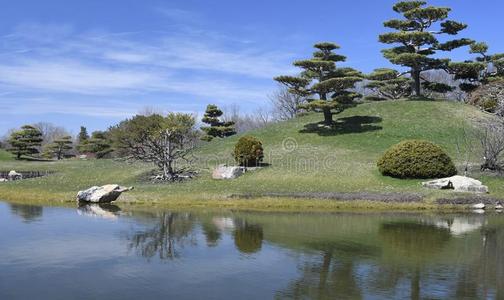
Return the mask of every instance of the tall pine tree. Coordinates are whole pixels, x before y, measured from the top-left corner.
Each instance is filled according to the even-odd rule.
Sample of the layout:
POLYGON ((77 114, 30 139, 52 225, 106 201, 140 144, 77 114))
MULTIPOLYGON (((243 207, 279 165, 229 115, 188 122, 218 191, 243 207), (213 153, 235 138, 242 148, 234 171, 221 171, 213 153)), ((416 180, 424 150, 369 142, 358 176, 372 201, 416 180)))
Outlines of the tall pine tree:
POLYGON ((202 119, 202 122, 210 126, 202 126, 201 129, 207 134, 201 139, 207 141, 211 141, 213 138, 218 137, 222 138, 237 134, 234 127, 235 123, 230 121, 229 122, 225 122, 220 119, 223 114, 222 110, 221 110, 215 105, 210 104, 207 107, 204 115, 202 119))
POLYGON ((23 125, 20 130, 13 132, 8 140, 11 147, 7 150, 15 155, 18 160, 24 155, 31 155, 39 153, 39 149, 43 140, 41 131, 35 127, 30 125, 23 125))
POLYGON ((340 68, 336 66, 336 62, 344 62, 347 58, 332 51, 341 48, 337 45, 329 42, 323 42, 313 45, 317 49, 313 54, 312 58, 305 60, 295 61, 293 65, 303 70, 299 76, 279 76, 273 79, 288 87, 290 92, 299 96, 308 97, 308 103, 302 105, 303 109, 311 110, 324 113, 324 125, 329 126, 333 124, 333 114, 338 113, 342 111, 353 104, 355 99, 362 96, 349 90, 354 88, 356 82, 362 81, 362 74, 358 71, 351 68, 340 68))
MULTIPOLYGON (((413 89, 416 96, 421 96, 422 72, 435 69, 442 69, 447 70, 449 59, 444 59, 432 56, 441 51, 452 51, 453 49, 472 44, 472 40, 464 38, 445 41, 443 43, 437 38, 442 35, 448 35, 452 36, 456 35, 467 27, 467 25, 451 20, 447 20, 451 9, 447 7, 443 7, 427 6, 427 2, 423 1, 400 1, 393 6, 393 10, 402 15, 405 19, 394 19, 384 22, 384 26, 397 31, 383 34, 379 36, 379 41, 386 44, 398 44, 398 46, 388 49, 383 50, 384 57, 394 64, 410 68, 409 72, 413 80, 413 89)), ((441 88, 439 84, 431 85, 431 87, 441 88)))

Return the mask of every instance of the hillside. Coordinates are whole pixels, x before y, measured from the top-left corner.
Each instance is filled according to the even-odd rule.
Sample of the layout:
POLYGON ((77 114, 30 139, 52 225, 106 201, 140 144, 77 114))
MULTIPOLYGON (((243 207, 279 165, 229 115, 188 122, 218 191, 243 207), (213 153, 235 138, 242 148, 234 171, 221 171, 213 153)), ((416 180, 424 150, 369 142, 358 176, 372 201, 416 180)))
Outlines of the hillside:
POLYGON ((8 161, 13 160, 13 155, 8 152, 2 149, 0 149, 0 162, 3 161, 8 161))
MULTIPOLYGON (((151 166, 142 164, 133 165, 110 160, 49 162, 0 162, 0 169, 35 170, 54 170, 56 174, 48 177, 0 185, 0 198, 38 198, 60 200, 72 200, 77 190, 93 185, 116 183, 135 186, 135 190, 124 198, 143 201, 186 200, 219 200, 232 194, 257 196, 270 193, 341 192, 359 192, 382 193, 396 192, 419 193, 431 198, 443 192, 424 191, 417 180, 399 180, 381 176, 376 167, 377 158, 390 146, 405 139, 417 138, 429 140, 443 147, 460 167, 462 157, 456 149, 456 141, 464 129, 473 130, 475 122, 488 116, 471 106, 452 102, 400 101, 367 103, 350 109, 337 116, 338 126, 333 130, 319 130, 316 124, 322 117, 318 114, 312 114, 288 121, 275 124, 263 129, 248 133, 261 139, 265 147, 265 163, 270 165, 258 171, 250 172, 234 181, 215 181, 210 178, 210 172, 218 163, 233 163, 231 156, 232 149, 239 136, 213 141, 199 149, 195 154, 200 175, 198 179, 178 184, 151 184, 144 179, 151 166)), ((484 178, 494 195, 504 195, 500 179, 484 178)))

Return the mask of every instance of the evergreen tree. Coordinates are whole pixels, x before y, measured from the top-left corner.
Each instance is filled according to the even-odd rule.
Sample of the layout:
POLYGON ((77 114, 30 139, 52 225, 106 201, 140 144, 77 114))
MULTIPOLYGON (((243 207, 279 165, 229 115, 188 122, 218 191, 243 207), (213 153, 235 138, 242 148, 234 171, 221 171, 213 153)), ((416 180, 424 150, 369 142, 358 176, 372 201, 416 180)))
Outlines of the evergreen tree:
POLYGON ((78 144, 80 144, 89 139, 89 134, 88 136, 87 128, 83 126, 81 126, 80 129, 80 131, 78 135, 78 141, 77 139, 78 144))
POLYGON ((8 140, 11 147, 7 150, 15 155, 17 159, 20 159, 22 155, 31 155, 39 153, 39 148, 43 140, 42 133, 38 129, 33 126, 29 125, 21 126, 21 130, 13 132, 8 140))
POLYGON ((230 121, 231 122, 223 122, 220 118, 223 114, 222 110, 221 110, 215 105, 210 104, 207 107, 204 115, 201 122, 208 124, 210 126, 204 126, 200 128, 207 134, 201 139, 208 141, 212 140, 213 138, 218 137, 222 138, 237 134, 234 127, 235 123, 230 121))
POLYGON ((53 157, 55 156, 58 160, 60 160, 66 156, 68 152, 68 151, 72 149, 72 144, 73 144, 71 136, 66 136, 56 139, 50 144, 46 147, 46 151, 53 157))
POLYGON ((306 104, 301 105, 301 108, 324 113, 324 124, 330 126, 333 122, 333 112, 339 113, 349 106, 353 105, 355 99, 362 96, 349 90, 354 88, 356 82, 362 81, 362 73, 351 68, 338 68, 335 63, 345 61, 346 57, 332 52, 340 47, 334 43, 324 42, 313 45, 317 49, 314 53, 312 58, 306 60, 296 61, 292 64, 303 70, 299 76, 279 76, 273 79, 288 87, 291 93, 304 97, 319 97, 317 98, 308 98, 306 104))
POLYGON ((411 79, 409 78, 398 76, 400 75, 399 71, 391 69, 383 68, 375 69, 372 73, 367 76, 367 79, 371 81, 365 86, 373 91, 377 94, 379 98, 384 99, 388 99, 395 100, 410 96, 411 94, 411 79))
MULTIPOLYGON (((404 19, 394 19, 384 22, 384 26, 398 31, 383 34, 379 36, 379 41, 386 44, 399 44, 399 46, 383 50, 384 57, 394 64, 404 66, 410 68, 409 72, 413 81, 413 89, 416 96, 421 96, 421 73, 425 71, 436 69, 447 69, 449 61, 449 59, 436 58, 432 56, 441 51, 452 51, 453 49, 472 44, 472 40, 464 38, 451 40, 444 42, 439 41, 438 36, 446 34, 452 36, 456 35, 467 27, 465 24, 447 19, 451 8, 443 7, 426 6, 428 2, 422 1, 400 1, 393 6, 394 11, 403 15, 404 19), (433 27, 437 25, 439 23, 439 27, 433 27)), ((436 91, 446 90, 449 87, 438 84, 431 85, 427 84, 426 88, 432 89, 436 91)))
POLYGON ((461 81, 460 86, 461 90, 467 92, 471 92, 477 88, 478 86, 486 84, 492 80, 504 78, 504 54, 501 53, 492 55, 488 54, 489 47, 486 43, 481 42, 479 43, 475 43, 470 46, 470 53, 479 55, 475 59, 463 62, 453 62, 449 64, 449 69, 451 73, 455 75, 455 79, 461 81))
POLYGON ((113 151, 110 139, 108 137, 106 132, 96 131, 92 133, 90 138, 79 145, 78 144, 77 150, 82 153, 91 153, 95 154, 97 159, 104 158, 108 154, 113 151))

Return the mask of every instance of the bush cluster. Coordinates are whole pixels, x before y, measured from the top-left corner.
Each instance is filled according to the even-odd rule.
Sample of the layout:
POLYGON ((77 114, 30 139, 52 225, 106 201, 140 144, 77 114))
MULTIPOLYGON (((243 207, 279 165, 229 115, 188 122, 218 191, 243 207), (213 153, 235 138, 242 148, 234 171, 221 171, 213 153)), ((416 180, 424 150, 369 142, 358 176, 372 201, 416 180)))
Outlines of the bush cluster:
POLYGON ((430 142, 421 140, 407 140, 393 146, 387 150, 379 160, 377 164, 380 172, 384 175, 399 178, 438 178, 447 177, 455 175, 457 171, 450 157, 438 146, 430 142))
POLYGON ((234 153, 234 157, 237 163, 242 166, 255 166, 259 164, 263 159, 264 155, 263 153, 263 149, 261 141, 256 138, 252 136, 242 136, 238 141, 235 146, 234 153))

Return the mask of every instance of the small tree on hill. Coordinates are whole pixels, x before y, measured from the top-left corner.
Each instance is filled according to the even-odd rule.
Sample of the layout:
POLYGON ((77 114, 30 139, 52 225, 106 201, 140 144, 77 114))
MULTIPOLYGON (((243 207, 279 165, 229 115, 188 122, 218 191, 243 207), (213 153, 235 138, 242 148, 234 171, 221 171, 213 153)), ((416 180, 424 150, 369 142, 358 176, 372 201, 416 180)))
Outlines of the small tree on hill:
POLYGON ((52 143, 47 145, 46 150, 51 156, 51 157, 55 157, 59 160, 63 159, 67 154, 68 156, 68 151, 72 149, 72 144, 73 144, 71 136, 66 136, 59 138, 55 139, 52 143))
POLYGON ((375 68, 374 72, 367 76, 367 79, 371 81, 365 87, 372 90, 377 94, 379 98, 395 100, 410 96, 412 91, 411 86, 411 79, 404 77, 399 77, 400 73, 396 70, 384 68, 376 69, 375 68))
POLYGON ((235 123, 231 121, 221 121, 220 117, 224 114, 216 105, 209 104, 207 107, 204 115, 201 122, 208 124, 210 126, 204 126, 200 128, 207 134, 201 139, 208 141, 212 140, 213 138, 218 137, 222 138, 237 134, 234 127, 235 123))
POLYGON ((43 140, 42 133, 38 129, 33 126, 29 125, 25 125, 21 127, 21 130, 15 131, 13 132, 8 140, 10 147, 8 151, 16 155, 16 159, 20 159, 22 155, 31 155, 39 153, 39 149, 43 140))
POLYGON ((308 98, 307 103, 301 106, 302 108, 324 113, 324 124, 330 126, 333 122, 333 112, 337 113, 354 104, 355 99, 362 96, 349 90, 354 88, 356 82, 362 81, 362 74, 358 71, 351 68, 338 68, 335 62, 344 62, 346 57, 332 52, 340 47, 334 43, 324 42, 313 45, 318 50, 314 52, 313 57, 307 60, 295 61, 293 65, 303 70, 299 76, 279 76, 273 79, 289 88, 289 92, 303 97, 318 96, 318 98, 308 98))
MULTIPOLYGON (((421 73, 428 70, 439 69, 447 69, 449 59, 443 59, 432 56, 440 51, 450 51, 463 46, 470 45, 474 41, 464 38, 451 40, 444 42, 439 41, 438 36, 445 34, 450 35, 456 35, 468 26, 464 24, 451 20, 447 20, 451 8, 443 7, 426 6, 427 2, 423 1, 400 1, 393 6, 394 11, 403 15, 404 19, 394 19, 384 22, 384 26, 398 31, 383 34, 379 36, 379 41, 386 44, 399 44, 399 46, 383 50, 384 57, 394 64, 410 68, 408 72, 413 80, 413 89, 416 96, 421 96, 421 73), (434 26, 439 23, 438 27, 434 26)), ((441 92, 449 87, 438 84, 424 86, 439 92, 441 92)))

